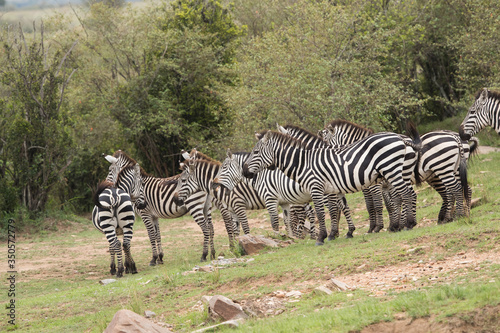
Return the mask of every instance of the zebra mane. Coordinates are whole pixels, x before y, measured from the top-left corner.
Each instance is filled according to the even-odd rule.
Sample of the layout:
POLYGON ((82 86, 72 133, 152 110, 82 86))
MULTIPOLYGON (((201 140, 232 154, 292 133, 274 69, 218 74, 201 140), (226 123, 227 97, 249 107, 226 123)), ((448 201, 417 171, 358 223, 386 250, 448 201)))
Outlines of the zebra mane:
MULTIPOLYGON (((494 91, 487 89, 488 94, 488 98, 490 98, 490 97, 495 99, 500 100, 500 92, 498 91, 494 91)), ((476 101, 481 95, 481 94, 484 90, 485 89, 481 89, 476 93, 475 98, 476 101)))
POLYGON ((308 137, 312 137, 318 140, 323 141, 322 138, 315 134, 305 129, 295 125, 294 125, 289 124, 284 126, 285 129, 290 129, 303 133, 308 137))
POLYGON ((209 160, 207 159, 198 159, 197 158, 196 163, 201 163, 209 165, 221 166, 222 163, 216 160, 210 158, 209 160))
POLYGON ((347 120, 339 119, 335 119, 325 126, 325 128, 330 127, 328 126, 335 127, 341 127, 345 126, 349 127, 353 127, 360 130, 365 132, 369 132, 370 134, 374 134, 375 132, 371 129, 357 124, 347 120))
POLYGON ((290 136, 289 135, 274 131, 267 131, 266 135, 268 139, 273 139, 279 142, 279 143, 294 147, 294 148, 303 149, 307 149, 307 144, 304 142, 300 140, 290 136))
MULTIPOLYGON (((218 161, 203 153, 199 151, 198 150, 196 156, 198 157, 195 159, 209 161, 214 162, 218 162, 218 161)), ((191 150, 190 154, 192 153, 194 149, 192 150, 191 150)))
POLYGON ((181 174, 179 174, 166 178, 162 179, 159 184, 159 186, 168 186, 173 184, 177 184, 179 177, 180 179, 181 174))
MULTIPOLYGON (((137 165, 137 161, 130 157, 128 154, 121 150, 117 150, 113 155, 113 157, 118 158, 123 158, 126 162, 126 166, 135 166, 136 163, 137 165)), ((140 170, 141 176, 146 177, 150 177, 151 175, 144 170, 141 165, 140 170)))
POLYGON ((100 195, 105 189, 113 187, 113 183, 107 180, 102 180, 98 185, 93 195, 93 201, 96 206, 101 207, 101 205, 99 201, 99 197, 100 195))

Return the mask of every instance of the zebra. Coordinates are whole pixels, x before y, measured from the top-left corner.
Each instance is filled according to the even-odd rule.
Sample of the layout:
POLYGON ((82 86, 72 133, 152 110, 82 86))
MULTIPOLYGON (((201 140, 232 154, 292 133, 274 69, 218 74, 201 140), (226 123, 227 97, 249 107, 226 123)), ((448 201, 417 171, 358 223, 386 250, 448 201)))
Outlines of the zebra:
MULTIPOLYGON (((250 233, 246 210, 262 209, 267 208, 270 214, 272 223, 273 230, 277 233, 279 233, 277 202, 273 200, 266 193, 260 192, 248 182, 239 183, 234 189, 223 188, 219 191, 210 191, 213 187, 213 181, 219 173, 221 163, 194 149, 193 149, 190 155, 190 159, 186 161, 187 167, 180 178, 175 196, 180 203, 194 191, 201 190, 212 194, 230 210, 235 214, 245 234, 250 233)), ((289 207, 284 207, 285 213, 285 224, 288 236, 293 234, 289 223, 289 207)))
MULTIPOLYGON (((309 193, 304 192, 300 185, 286 176, 279 170, 264 170, 255 176, 251 181, 251 185, 263 198, 271 217, 271 223, 275 231, 278 227, 278 217, 277 206, 280 205, 283 209, 285 221, 288 219, 290 228, 294 237, 302 238, 303 234, 304 222, 307 216, 310 222, 310 234, 312 238, 315 238, 314 222, 315 218, 313 208, 308 204, 312 199, 309 193)), ((233 154, 228 148, 226 158, 223 162, 218 173, 213 182, 212 189, 216 191, 220 187, 232 191, 238 184, 248 182, 246 177, 243 174, 243 165, 250 153, 243 152, 237 152, 233 154)), ((284 223, 288 226, 287 222, 284 223)))
POLYGON ((470 107, 466 116, 461 124, 459 129, 460 137, 464 140, 468 141, 471 137, 479 132, 487 126, 491 126, 500 136, 500 92, 496 91, 490 91, 488 88, 484 88, 476 94, 474 103, 470 107))
MULTIPOLYGON (((467 169, 466 162, 469 156, 477 148, 477 138, 472 138, 472 143, 464 142, 460 139, 458 133, 444 130, 438 130, 421 135, 422 145, 421 155, 417 170, 420 181, 425 181, 441 195, 443 201, 438 218, 438 225, 453 220, 451 212, 454 200, 457 201, 458 216, 467 215, 470 208, 471 189, 467 184, 467 169), (464 197, 467 203, 465 212, 463 206, 464 197)), ((350 144, 374 133, 372 130, 344 120, 333 120, 325 130, 320 131, 323 138, 333 145, 339 145, 350 144)), ((385 203, 391 211, 390 198, 385 203)), ((415 175, 412 175, 412 182, 415 183, 415 175)))
MULTIPOLYGON (((382 182, 382 184, 376 184, 362 190, 363 192, 368 211, 373 213, 370 215, 370 227, 368 232, 379 232, 383 227, 383 216, 382 189, 385 189, 387 182, 382 182)), ((289 125, 282 127, 278 125, 278 130, 299 139, 307 144, 308 148, 312 149, 320 147, 332 147, 339 150, 340 144, 333 145, 329 142, 325 142, 321 137, 297 126, 289 125)), ((405 224, 398 221, 405 221, 407 214, 412 214, 412 221, 416 221, 416 194, 412 187, 410 191, 412 207, 406 207, 401 217, 398 210, 394 209, 391 212, 391 223, 389 227, 389 231, 397 231, 405 224)), ((350 231, 347 236, 347 238, 354 228, 347 203, 343 194, 341 196, 342 201, 337 201, 340 205, 336 216, 332 220, 332 230, 328 239, 334 238, 336 233, 338 234, 338 222, 340 218, 340 210, 343 211, 348 223, 350 231)), ((403 178, 408 182, 412 174, 412 170, 417 163, 418 157, 412 147, 408 147, 405 154, 405 161, 403 165, 403 178)), ((395 197, 395 201, 401 198, 395 197)))
MULTIPOLYGON (((270 166, 281 169, 287 176, 295 180, 311 194, 314 204, 319 225, 319 233, 316 241, 316 245, 323 245, 327 234, 325 225, 324 204, 324 193, 351 193, 359 191, 384 178, 393 186, 396 193, 406 205, 410 205, 412 200, 409 189, 410 185, 402 178, 402 172, 407 146, 412 146, 416 149, 420 150, 420 139, 415 127, 412 127, 412 142, 406 142, 399 136, 393 133, 378 133, 339 150, 331 148, 319 148, 309 151, 303 142, 284 134, 267 130, 254 147, 245 164, 248 173, 257 173, 270 166)), ((415 223, 408 214, 406 224, 410 229, 415 223)))
MULTIPOLYGON (((213 227, 210 212, 205 216, 204 211, 204 207, 207 195, 203 192, 198 192, 186 199, 183 206, 178 206, 173 200, 173 196, 180 174, 167 178, 159 178, 149 175, 141 167, 141 176, 145 199, 147 206, 145 209, 138 209, 137 212, 141 217, 146 227, 152 248, 152 258, 149 264, 153 266, 157 264, 163 264, 163 259, 164 255, 161 240, 158 218, 165 218, 170 219, 180 217, 189 212, 201 229, 203 233, 203 249, 201 261, 206 261, 210 249, 211 258, 215 258, 215 251, 213 241, 213 227)), ((108 155, 104 158, 111 163, 107 179, 110 180, 116 179, 117 171, 122 169, 127 166, 137 164, 137 162, 121 150, 117 150, 112 156, 108 155)))
POLYGON ((109 243, 109 250, 111 258, 110 269, 110 273, 119 277, 123 276, 124 267, 122 261, 122 245, 118 239, 116 234, 123 233, 123 250, 125 254, 125 273, 137 273, 136 266, 130 251, 130 244, 133 234, 133 226, 135 219, 133 201, 138 209, 144 209, 146 206, 142 185, 140 179, 140 169, 139 164, 122 169, 117 176, 115 184, 105 180, 99 183, 93 198, 95 205, 92 214, 92 220, 96 229, 104 233, 109 243), (115 260, 115 254, 117 258, 118 268, 116 270, 115 260))

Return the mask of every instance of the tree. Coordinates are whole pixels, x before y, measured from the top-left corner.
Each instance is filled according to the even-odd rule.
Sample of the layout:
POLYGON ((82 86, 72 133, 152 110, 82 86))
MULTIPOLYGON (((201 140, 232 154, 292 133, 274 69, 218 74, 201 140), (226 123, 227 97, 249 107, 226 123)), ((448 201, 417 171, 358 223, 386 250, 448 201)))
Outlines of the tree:
POLYGON ((76 42, 66 47, 61 47, 45 40, 43 22, 31 40, 27 39, 20 28, 13 31, 3 29, 1 37, 3 46, 2 69, 0 73, 0 80, 3 85, 2 108, 3 117, 6 121, 2 125, 2 147, 0 147, 3 171, 1 176, 11 179, 14 187, 18 189, 21 202, 33 215, 44 210, 48 199, 49 192, 56 183, 61 180, 65 170, 72 162, 70 153, 72 142, 70 127, 72 121, 67 118, 64 108, 64 97, 65 91, 74 72, 71 54, 76 42))

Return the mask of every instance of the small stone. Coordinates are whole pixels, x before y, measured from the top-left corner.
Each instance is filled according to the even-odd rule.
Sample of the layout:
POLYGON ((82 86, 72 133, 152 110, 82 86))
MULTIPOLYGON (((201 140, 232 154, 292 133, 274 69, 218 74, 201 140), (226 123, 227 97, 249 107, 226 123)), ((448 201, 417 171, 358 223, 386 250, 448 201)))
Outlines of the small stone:
POLYGON ((355 295, 351 293, 350 294, 346 294, 347 297, 352 297, 355 295))
POLYGON ((103 285, 106 285, 111 283, 116 282, 116 279, 102 279, 104 280, 100 280, 99 283, 103 285))
POLYGON ((238 304, 233 302, 233 301, 226 297, 221 295, 216 295, 211 298, 209 302, 209 306, 211 311, 221 317, 226 321, 234 319, 244 318, 244 319, 248 317, 243 311, 242 307, 238 304))
POLYGON ((301 296, 303 294, 299 291, 291 291, 285 294, 287 295, 284 296, 291 298, 297 298, 301 296))
POLYGON ((458 263, 462 264, 468 264, 472 262, 473 261, 468 260, 466 261, 462 261, 458 263))
POLYGON ((359 266, 355 269, 359 270, 364 269, 362 268, 366 267, 366 264, 363 264, 359 266))
POLYGON ((392 282, 397 282, 398 280, 397 276, 396 278, 395 276, 393 279, 392 277, 392 282))
POLYGON ((210 300, 212 297, 213 296, 209 296, 205 295, 201 297, 201 300, 204 304, 209 305, 210 300))
POLYGON ((343 282, 335 279, 331 279, 327 285, 326 285, 327 287, 337 289, 343 291, 349 289, 349 286, 343 282))
POLYGON ((155 314, 154 312, 149 310, 145 310, 144 312, 144 316, 147 318, 152 318, 156 316, 156 312, 155 314))
POLYGON ((333 292, 325 286, 323 285, 320 286, 314 289, 315 292, 319 294, 322 294, 331 295, 333 292))
POLYGON ((202 272, 211 272, 213 271, 213 267, 208 265, 206 266, 199 267, 199 271, 202 272))

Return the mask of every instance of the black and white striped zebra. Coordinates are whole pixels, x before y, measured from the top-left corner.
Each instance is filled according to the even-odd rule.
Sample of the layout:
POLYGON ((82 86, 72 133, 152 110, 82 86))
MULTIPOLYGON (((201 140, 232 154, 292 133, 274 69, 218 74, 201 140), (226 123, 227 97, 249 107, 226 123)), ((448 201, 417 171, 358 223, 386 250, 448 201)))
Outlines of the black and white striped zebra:
MULTIPOLYGON (((295 180, 311 194, 314 204, 319 224, 319 232, 316 244, 322 245, 327 235, 325 224, 324 205, 324 193, 351 193, 359 191, 383 179, 387 180, 394 188, 396 193, 406 205, 411 205, 410 184, 403 179, 402 172, 407 146, 412 145, 419 150, 419 139, 418 132, 413 127, 412 138, 414 143, 406 142, 399 136, 393 133, 377 133, 359 142, 339 150, 331 148, 319 148, 312 150, 308 150, 303 142, 281 133, 268 131, 263 136, 257 143, 247 161, 246 168, 249 173, 257 173, 270 166, 274 166, 280 169, 289 177, 295 180)), ((407 216, 406 225, 411 228, 416 222, 411 220, 411 216, 407 216)))
POLYGON ((110 269, 110 273, 118 277, 122 277, 124 269, 122 258, 122 245, 118 239, 117 234, 123 234, 123 251, 125 254, 125 273, 137 273, 136 265, 132 257, 130 249, 135 218, 133 203, 140 209, 145 208, 146 204, 144 200, 144 195, 140 178, 140 167, 138 165, 122 169, 117 176, 115 184, 106 180, 100 183, 94 195, 94 201, 95 205, 92 215, 92 220, 95 228, 104 233, 109 244, 109 250, 111 258, 110 269), (116 255, 118 267, 114 264, 116 255))
MULTIPOLYGON (((223 202, 227 209, 234 213, 245 234, 250 233, 246 210, 268 209, 271 217, 273 230, 279 234, 277 202, 266 193, 260 192, 248 181, 237 184, 235 188, 231 190, 227 188, 221 188, 217 191, 211 191, 214 180, 218 174, 222 164, 200 152, 193 150, 189 160, 185 161, 187 165, 179 180, 176 196, 181 204, 193 191, 201 190, 212 194, 218 201, 223 202)), ((289 207, 284 207, 285 213, 285 224, 288 236, 292 234, 289 222, 289 207)))
MULTIPOLYGON (((460 140, 458 133, 450 131, 442 130, 427 133, 421 136, 422 144, 421 156, 418 167, 418 175, 421 181, 426 181, 442 196, 443 202, 438 218, 438 224, 453 220, 452 212, 453 202, 457 201, 457 216, 467 215, 470 208, 470 199, 471 191, 467 183, 467 167, 466 162, 470 152, 477 147, 477 139, 473 138, 471 146, 468 142, 460 140), (463 208, 464 197, 468 204, 463 208)), ((323 138, 333 145, 343 145, 352 143, 373 134, 372 130, 344 120, 335 120, 328 125, 326 129, 322 131, 323 138)), ((390 202, 386 200, 386 204, 390 211, 390 202)), ((415 184, 415 174, 411 181, 415 184)))
POLYGON ((486 88, 484 88, 476 94, 474 103, 472 105, 469 109, 467 114, 460 126, 459 132, 460 136, 463 140, 469 140, 474 135, 478 133, 487 126, 491 126, 500 136, 500 92, 496 91, 491 91, 486 88))
MULTIPOLYGON (((193 195, 186 200, 184 206, 179 206, 173 202, 173 194, 177 185, 177 181, 180 175, 167 178, 159 178, 146 174, 141 168, 141 175, 144 192, 145 200, 147 204, 146 208, 138 211, 146 227, 152 248, 152 258, 150 265, 162 264, 164 255, 161 242, 161 236, 159 226, 159 218, 163 218, 170 219, 182 216, 189 212, 201 229, 203 233, 203 249, 201 260, 205 261, 210 249, 211 256, 215 258, 215 251, 213 241, 213 227, 210 214, 207 216, 204 215, 204 207, 206 199, 206 193, 202 192, 193 193, 193 195)), ((106 160, 111 163, 110 169, 107 179, 110 180, 116 179, 117 170, 120 170, 127 166, 138 164, 135 160, 128 156, 125 152, 118 150, 111 156, 106 156, 106 160)))
POLYGON ((309 219, 309 229, 311 237, 315 238, 314 222, 315 218, 314 212, 312 208, 309 204, 312 200, 310 194, 303 191, 299 184, 287 177, 279 170, 264 170, 256 175, 252 180, 248 180, 243 174, 243 166, 250 153, 240 152, 233 153, 228 149, 226 158, 223 162, 217 175, 213 182, 213 188, 216 192, 219 187, 232 191, 242 182, 252 186, 263 199, 270 214, 273 230, 278 230, 278 213, 277 209, 278 205, 282 207, 285 221, 290 220, 284 224, 289 226, 294 237, 303 237, 304 224, 306 217, 309 219))

